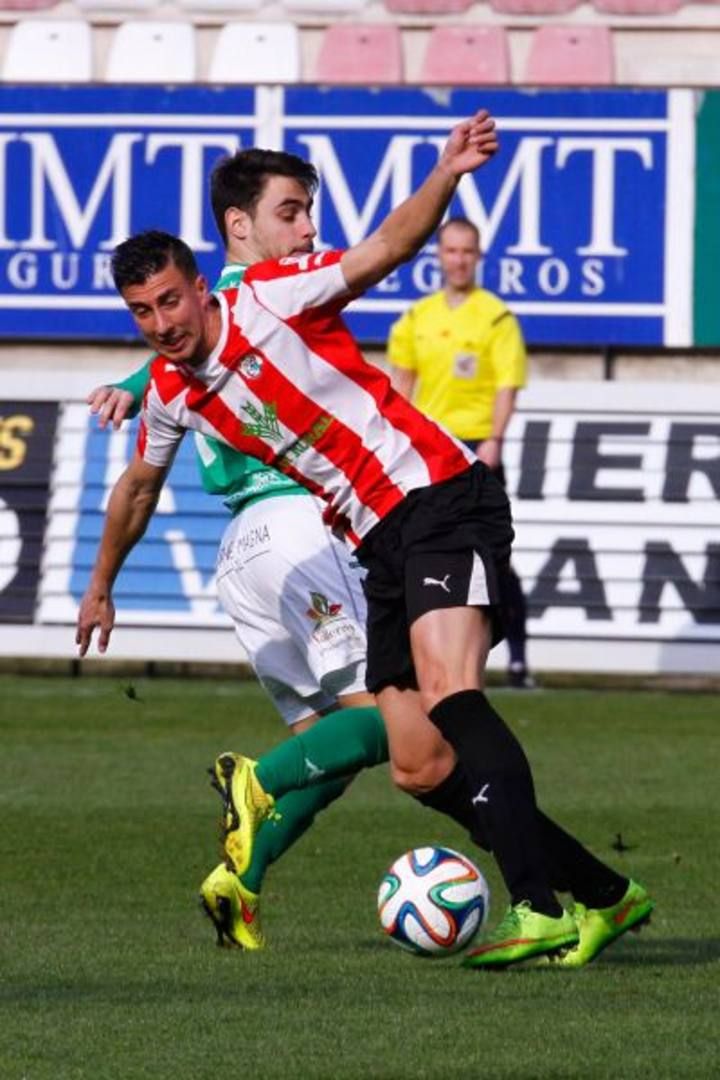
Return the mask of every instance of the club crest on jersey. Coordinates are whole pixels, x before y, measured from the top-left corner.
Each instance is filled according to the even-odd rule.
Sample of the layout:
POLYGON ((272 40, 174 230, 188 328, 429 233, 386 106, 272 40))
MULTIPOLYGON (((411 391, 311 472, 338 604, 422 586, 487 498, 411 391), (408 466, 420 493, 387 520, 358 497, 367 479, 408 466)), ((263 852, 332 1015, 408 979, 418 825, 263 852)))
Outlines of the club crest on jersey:
POLYGON ((239 366, 241 374, 248 379, 255 379, 259 377, 262 372, 263 363, 260 357, 253 353, 248 353, 242 359, 239 366))

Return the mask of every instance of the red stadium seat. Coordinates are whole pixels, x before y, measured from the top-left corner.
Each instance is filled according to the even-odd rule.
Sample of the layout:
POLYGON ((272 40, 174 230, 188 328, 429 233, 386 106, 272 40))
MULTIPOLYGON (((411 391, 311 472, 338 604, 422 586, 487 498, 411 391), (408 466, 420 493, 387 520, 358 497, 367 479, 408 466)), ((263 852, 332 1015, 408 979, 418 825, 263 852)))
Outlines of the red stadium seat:
POLYGON ((467 26, 440 26, 433 29, 430 35, 420 75, 420 82, 424 84, 465 85, 503 84, 509 82, 509 58, 506 31, 500 27, 467 26))
POLYGON ((387 10, 394 13, 409 14, 434 14, 441 15, 462 13, 472 6, 475 0, 384 0, 384 5, 387 10))
POLYGON ((9 11, 17 10, 18 11, 25 11, 46 9, 56 6, 59 0, 0 0, 0 10, 9 11))
POLYGON ((532 39, 523 81, 530 84, 591 86, 612 84, 614 77, 614 67, 611 32, 607 27, 593 26, 564 26, 548 25, 537 28, 532 39))
POLYGON ((544 15, 565 14, 577 8, 583 0, 490 0, 491 6, 494 10, 504 14, 523 15, 544 15))
POLYGON ((593 0, 593 6, 596 10, 604 13, 628 15, 661 15, 674 13, 682 7, 685 0, 593 0))
POLYGON ((329 27, 324 34, 313 77, 318 81, 328 83, 375 85, 400 83, 403 79, 403 64, 400 28, 391 25, 342 23, 329 27))

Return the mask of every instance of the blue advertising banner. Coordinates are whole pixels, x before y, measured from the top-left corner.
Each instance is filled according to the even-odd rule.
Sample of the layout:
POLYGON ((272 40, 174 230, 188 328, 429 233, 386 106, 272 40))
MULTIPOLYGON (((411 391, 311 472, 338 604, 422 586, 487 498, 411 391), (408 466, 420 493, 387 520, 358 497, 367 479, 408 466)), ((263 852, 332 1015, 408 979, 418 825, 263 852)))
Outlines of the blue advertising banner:
POLYGON ((2 87, 0 97, 0 336, 26 338, 136 338, 133 323, 115 292, 108 268, 113 247, 136 231, 155 227, 181 234, 197 253, 202 268, 213 281, 222 260, 222 250, 207 199, 207 176, 214 162, 222 155, 256 143, 256 92, 244 88, 220 91, 207 88, 2 87))
MULTIPOLYGON (((114 293, 108 271, 111 248, 133 231, 153 226, 180 233, 197 252, 203 269, 213 281, 223 256, 207 202, 207 175, 218 156, 252 144, 285 148, 313 160, 322 180, 315 206, 319 246, 344 247, 358 242, 419 184, 435 162, 451 126, 484 104, 497 117, 502 150, 486 168, 462 181, 450 212, 469 216, 480 228, 484 245, 483 284, 506 299, 519 316, 530 344, 583 345, 681 345, 691 343, 690 310, 694 116, 690 91, 433 91, 420 89, 352 90, 317 88, 0 88, 0 157, 3 203, 0 224, 0 333, 6 337, 111 338, 133 335, 132 324, 114 293)), ((347 318, 362 342, 384 343, 389 326, 409 302, 439 287, 438 267, 432 242, 410 263, 354 304, 347 318)))

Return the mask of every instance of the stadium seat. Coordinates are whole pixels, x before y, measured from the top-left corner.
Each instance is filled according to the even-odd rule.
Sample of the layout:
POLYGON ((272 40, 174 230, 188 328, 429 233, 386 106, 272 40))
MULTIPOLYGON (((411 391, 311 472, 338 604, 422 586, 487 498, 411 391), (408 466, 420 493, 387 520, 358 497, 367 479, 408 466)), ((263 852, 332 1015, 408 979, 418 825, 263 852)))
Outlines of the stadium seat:
MULTIPOLYGON (((201 13, 211 13, 222 12, 230 15, 239 12, 257 11, 268 0, 177 0, 180 9, 201 13)), ((156 0, 147 0, 151 6, 156 6, 156 0)))
POLYGON ((190 83, 196 79, 196 53, 193 27, 189 23, 152 21, 129 21, 120 25, 113 36, 109 52, 105 76, 106 81, 120 83, 190 83))
POLYGON ((317 81, 327 83, 376 85, 400 83, 403 78, 403 63, 400 31, 397 26, 385 24, 359 24, 341 23, 330 27, 325 31, 316 64, 314 76, 317 81))
POLYGON ((522 15, 550 15, 565 14, 578 7, 582 0, 490 0, 491 6, 494 10, 503 14, 522 15))
POLYGON ((530 84, 545 85, 606 85, 613 83, 614 69, 611 32, 607 27, 593 26, 566 26, 549 25, 540 27, 533 33, 523 81, 530 84))
POLYGON ((292 83, 300 80, 300 65, 299 34, 296 25, 289 23, 236 22, 224 26, 218 37, 209 68, 209 81, 215 83, 292 83))
POLYGON ((319 15, 332 15, 342 13, 357 12, 366 6, 369 0, 282 0, 282 7, 289 12, 302 12, 319 15))
POLYGON ((60 83, 89 82, 92 76, 92 46, 90 25, 82 20, 33 20, 18 21, 11 29, 4 57, 2 76, 5 82, 60 83))
POLYGON ((461 26, 437 26, 431 31, 422 65, 420 79, 423 84, 463 85, 472 84, 503 84, 509 82, 509 58, 507 36, 503 27, 461 26))
POLYGON ((148 10, 156 5, 156 0, 74 0, 75 4, 84 11, 93 12, 103 12, 110 11, 114 13, 124 12, 127 15, 131 15, 138 11, 144 11, 148 10))
POLYGON ((475 0, 384 0, 384 5, 387 10, 394 13, 421 14, 430 14, 445 15, 462 13, 472 6, 475 0))
POLYGON ((5 11, 25 11, 46 9, 57 5, 58 0, 0 0, 0 10, 5 11))
POLYGON ((627 15, 660 15, 676 13, 686 0, 592 0, 595 10, 605 13, 627 15))

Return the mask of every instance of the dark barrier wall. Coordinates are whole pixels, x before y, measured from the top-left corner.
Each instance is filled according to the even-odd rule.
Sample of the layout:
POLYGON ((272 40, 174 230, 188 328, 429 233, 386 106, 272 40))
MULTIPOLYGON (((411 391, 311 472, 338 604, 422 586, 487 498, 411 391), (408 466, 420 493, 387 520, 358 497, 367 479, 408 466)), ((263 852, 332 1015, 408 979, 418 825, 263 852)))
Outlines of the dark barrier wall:
POLYGON ((0 623, 30 623, 34 621, 47 517, 55 433, 58 405, 54 403, 12 401, 0 403, 0 623))

